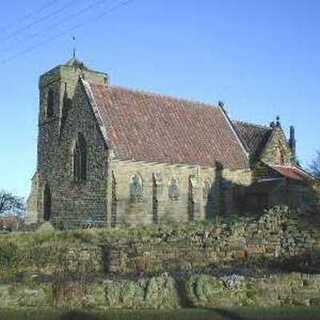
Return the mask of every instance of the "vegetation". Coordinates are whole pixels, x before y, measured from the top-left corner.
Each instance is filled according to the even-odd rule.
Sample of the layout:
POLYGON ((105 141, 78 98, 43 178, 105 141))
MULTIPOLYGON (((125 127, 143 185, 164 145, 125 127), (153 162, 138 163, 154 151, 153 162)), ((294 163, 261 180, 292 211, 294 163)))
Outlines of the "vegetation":
POLYGON ((320 151, 317 151, 316 157, 315 158, 312 162, 310 166, 310 169, 313 175, 318 178, 320 179, 320 151))
MULTIPOLYGON (((226 237, 241 238, 245 233, 249 223, 255 225, 257 220, 260 225, 268 227, 281 216, 287 216, 293 219, 294 224, 299 226, 299 233, 307 229, 303 220, 294 221, 297 219, 293 213, 284 208, 275 208, 257 219, 252 217, 228 217, 215 223, 197 222, 191 224, 154 226, 145 226, 137 228, 103 229, 95 229, 60 231, 52 229, 33 232, 22 232, 0 235, 0 281, 8 277, 11 278, 32 272, 41 274, 71 277, 81 276, 81 274, 93 274, 97 276, 105 271, 103 261, 99 261, 99 255, 102 247, 114 242, 118 244, 125 243, 145 243, 150 241, 165 246, 179 242, 192 241, 201 245, 217 245, 215 238, 219 237, 219 245, 226 237)), ((316 218, 312 216, 312 224, 310 228, 318 228, 316 218)), ((248 259, 247 262, 256 266, 257 261, 248 259)), ((261 261, 260 265, 268 263, 273 261, 261 261)), ((296 244, 290 240, 288 246, 296 244)), ((316 229, 311 234, 318 234, 316 229)), ((303 236, 308 236, 308 230, 303 236)), ((303 270, 290 270, 299 272, 303 270)), ((295 268, 300 264, 295 263, 295 268)))
MULTIPOLYGON (((313 243, 313 248, 318 248, 320 243, 317 228, 311 232, 304 227, 300 216, 296 215, 287 208, 278 207, 257 218, 251 217, 228 217, 215 223, 197 222, 191 224, 114 229, 94 229, 61 231, 42 227, 36 232, 23 232, 0 235, 0 307, 5 308, 62 308, 88 310, 124 309, 178 309, 182 307, 210 308, 219 319, 224 319, 224 315, 219 308, 242 306, 259 306, 300 305, 320 306, 320 299, 318 293, 320 289, 320 280, 311 274, 306 278, 298 272, 309 272, 315 257, 288 256, 284 261, 280 251, 279 256, 254 254, 230 256, 232 260, 213 260, 208 264, 199 265, 193 262, 185 268, 169 269, 181 257, 173 253, 177 245, 188 242, 201 250, 205 247, 208 257, 227 246, 230 238, 239 250, 234 252, 242 253, 243 249, 238 247, 239 242, 245 235, 259 233, 259 238, 250 238, 251 242, 259 240, 257 246, 266 239, 278 242, 279 229, 281 236, 281 244, 286 252, 306 244, 313 243), (146 261, 156 258, 156 253, 149 245, 153 242, 160 254, 167 255, 170 260, 152 262, 162 266, 158 269, 135 269, 118 273, 106 273, 109 244, 120 246, 124 244, 135 248, 135 242, 146 245, 135 262, 135 252, 129 250, 120 255, 119 265, 140 265, 140 258, 146 261), (301 269, 297 270, 301 259, 303 263, 301 269), (131 260, 125 260, 127 255, 132 255, 131 260), (293 270, 288 270, 288 266, 294 266, 293 270), (206 250, 213 247, 214 251, 206 250), (287 275, 287 271, 294 272, 287 275), (316 246, 313 241, 318 241, 316 246)), ((189 319, 182 311, 171 313, 160 312, 158 319, 182 318, 189 319)), ((57 313, 48 313, 47 319, 65 319, 62 311, 57 313)), ((114 319, 126 319, 128 313, 115 313, 114 319)), ((208 314, 203 310, 196 319, 208 319, 208 314)), ((319 273, 320 260, 314 260, 318 263, 314 273, 319 273)), ((182 264, 187 260, 184 252, 181 258, 182 264)), ((313 217, 310 228, 317 226, 313 217)), ((108 318, 109 314, 101 314, 99 316, 108 318)), ((116 255, 112 255, 110 260, 115 259, 116 255)), ((131 313, 138 316, 143 313, 131 313)))
POLYGON ((20 215, 25 211, 25 207, 23 199, 9 192, 3 190, 1 191, 0 192, 0 216, 2 216, 8 214, 13 214, 20 215))

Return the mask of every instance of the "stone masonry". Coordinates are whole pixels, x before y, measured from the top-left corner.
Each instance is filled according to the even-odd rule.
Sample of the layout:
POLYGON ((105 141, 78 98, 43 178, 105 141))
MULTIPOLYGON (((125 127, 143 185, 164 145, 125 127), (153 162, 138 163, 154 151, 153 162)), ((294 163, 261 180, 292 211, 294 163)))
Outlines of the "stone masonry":
MULTIPOLYGON (((216 216, 238 213, 249 206, 239 205, 246 201, 247 192, 256 197, 257 191, 255 184, 263 185, 271 177, 279 186, 287 182, 309 187, 314 180, 295 163, 295 149, 287 141, 279 122, 266 127, 231 121, 220 103, 218 107, 110 86, 107 74, 88 69, 84 64, 73 58, 65 64, 58 66, 41 76, 39 84, 40 94, 39 124, 37 169, 32 181, 32 190, 28 202, 27 224, 38 224, 49 219, 56 227, 71 228, 91 225, 100 226, 115 226, 152 224, 212 219, 216 216)), ((261 195, 269 200, 264 202, 266 207, 272 203, 269 188, 261 195)), ((295 141, 293 136, 290 141, 295 141)))

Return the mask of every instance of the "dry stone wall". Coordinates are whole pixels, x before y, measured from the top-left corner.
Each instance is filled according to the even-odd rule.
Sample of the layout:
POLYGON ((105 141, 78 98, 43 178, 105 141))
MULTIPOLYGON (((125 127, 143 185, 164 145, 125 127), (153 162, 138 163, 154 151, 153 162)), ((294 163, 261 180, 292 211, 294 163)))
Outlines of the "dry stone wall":
POLYGON ((300 263, 318 263, 313 258, 313 254, 318 254, 320 249, 320 236, 318 230, 305 226, 306 222, 300 216, 291 216, 290 210, 283 213, 282 209, 277 208, 257 220, 251 219, 240 219, 236 222, 230 223, 218 223, 211 225, 198 226, 193 229, 173 228, 160 228, 149 237, 144 239, 124 241, 119 240, 110 242, 103 247, 107 270, 116 273, 136 273, 141 271, 146 272, 181 271, 205 269, 211 266, 219 267, 246 264, 256 260, 273 261, 282 261, 282 259, 291 259, 293 264, 298 263, 300 258, 300 263))
POLYGON ((80 230, 65 232, 49 231, 4 235, 0 239, 0 308, 17 307, 57 307, 119 309, 175 309, 181 307, 217 308, 243 305, 265 307, 300 305, 313 306, 320 306, 320 269, 320 249, 319 218, 315 216, 310 217, 292 212, 284 208, 275 208, 258 218, 230 218, 210 224, 197 222, 192 224, 137 228, 80 230))
POLYGON ((131 280, 120 279, 116 280, 106 280, 99 282, 89 283, 69 282, 58 288, 51 283, 33 284, 0 284, 0 308, 47 308, 54 307, 65 308, 124 309, 177 309, 182 307, 205 308, 226 308, 242 306, 260 307, 301 306, 320 306, 320 276, 297 273, 292 274, 281 275, 259 278, 245 278, 235 274, 230 276, 216 277, 203 274, 184 278, 177 280, 165 274, 147 279, 131 280))

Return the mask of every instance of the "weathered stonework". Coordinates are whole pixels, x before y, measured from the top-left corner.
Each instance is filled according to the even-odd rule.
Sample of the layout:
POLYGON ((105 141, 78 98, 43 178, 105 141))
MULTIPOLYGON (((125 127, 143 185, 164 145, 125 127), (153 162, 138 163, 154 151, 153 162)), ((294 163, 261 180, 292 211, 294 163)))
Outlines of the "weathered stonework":
POLYGON ((163 308, 168 309, 182 307, 221 308, 243 305, 264 307, 300 305, 320 306, 319 250, 320 248, 319 219, 295 213, 285 208, 276 208, 257 218, 228 217, 215 223, 173 224, 154 227, 119 229, 100 229, 65 231, 52 230, 44 232, 3 235, 0 239, 0 308, 33 307, 100 308, 138 309, 163 308))
MULTIPOLYGON (((185 165, 171 165, 167 164, 126 161, 120 161, 114 159, 111 163, 109 169, 112 173, 115 179, 116 185, 116 200, 117 204, 116 219, 116 225, 131 225, 152 224, 156 214, 158 223, 181 222, 186 222, 196 220, 212 219, 214 215, 222 211, 226 215, 234 212, 232 197, 232 184, 250 185, 251 181, 251 171, 241 170, 237 171, 223 170, 219 172, 214 168, 204 168, 199 166, 185 165), (132 200, 130 196, 130 180, 134 175, 138 175, 142 177, 143 198, 137 202, 132 200), (157 213, 153 209, 153 177, 157 176, 157 213), (174 178, 179 195, 177 198, 170 197, 170 185, 174 178), (205 182, 210 182, 209 194, 206 196, 206 187, 205 182), (221 208, 223 202, 226 208, 221 208), (190 207, 190 202, 192 202, 192 210, 190 207)), ((108 194, 108 211, 111 215, 112 209, 112 186, 108 184, 109 189, 108 194)), ((111 216, 109 216, 107 221, 111 221, 111 216)))
POLYGON ((295 160, 294 155, 288 143, 283 131, 281 127, 275 127, 265 147, 265 148, 260 157, 260 161, 268 164, 275 165, 295 165, 295 160))
POLYGON ((255 202, 260 209, 281 203, 287 198, 289 182, 293 197, 304 188, 305 184, 299 184, 282 176, 275 192, 268 190, 258 196, 254 183, 272 174, 274 165, 295 167, 294 154, 279 124, 269 128, 255 126, 253 132, 261 130, 260 135, 270 134, 262 148, 260 143, 250 144, 252 132, 248 135, 244 134, 250 125, 241 128, 242 139, 222 107, 211 107, 201 104, 195 105, 188 101, 145 94, 109 86, 107 75, 90 70, 74 58, 66 64, 59 66, 41 76, 39 81, 40 97, 37 171, 33 178, 32 189, 28 202, 27 224, 37 224, 49 219, 57 227, 70 228, 93 225, 114 227, 118 226, 180 222, 209 219, 222 215, 234 214, 256 208, 250 204, 255 202), (162 127, 153 132, 153 138, 148 139, 148 133, 155 124, 151 111, 166 114, 166 118, 162 118, 162 127), (191 131, 179 127, 182 121, 194 126, 191 131), (250 164, 251 153, 255 154, 255 162, 250 164), (173 128, 166 140, 161 137, 173 128), (212 112, 210 123, 205 115, 212 112), (166 144, 170 144, 171 151, 166 150, 166 144), (262 149, 260 157, 256 159, 259 149, 262 149), (255 199, 246 199, 247 193, 255 199), (125 135, 132 125, 134 129, 125 135), (177 141, 182 141, 184 145, 177 145, 177 141), (146 119, 151 122, 144 127, 146 119), (152 153, 152 157, 148 159, 148 152, 152 153), (157 159, 159 149, 159 161, 149 159, 157 159), (135 118, 138 112, 141 118, 135 118), (264 197, 269 201, 260 201, 264 197), (130 140, 130 135, 137 137, 130 140), (282 193, 277 192, 281 187, 282 193), (131 118, 135 119, 131 125, 131 118), (209 131, 214 127, 216 131, 209 131), (181 160, 188 159, 188 163, 181 160))
POLYGON ((84 225, 89 219, 94 219, 103 225, 106 220, 106 203, 107 153, 106 146, 88 101, 79 85, 79 75, 102 83, 106 81, 105 75, 82 70, 73 66, 65 65, 54 69, 40 78, 40 101, 39 124, 37 180, 34 184, 34 191, 31 197, 33 201, 33 207, 38 209, 38 221, 44 221, 44 189, 46 184, 50 190, 51 196, 50 220, 64 227, 84 225), (77 136, 80 132, 84 135, 88 146, 88 180, 84 183, 78 183, 74 181, 73 172, 73 149, 77 136), (46 97, 49 89, 54 91, 53 117, 46 118, 46 97), (73 102, 69 106, 65 104, 66 98, 73 102), (61 116, 67 111, 67 116, 61 116), (34 200, 37 196, 37 205, 34 200), (68 106, 68 110, 63 110, 68 106))
POLYGON ((299 264, 307 262, 309 266, 317 264, 318 254, 320 247, 320 237, 317 232, 317 225, 313 226, 301 216, 294 214, 286 209, 276 208, 257 219, 247 220, 243 219, 233 223, 218 223, 194 230, 185 230, 163 229, 155 230, 153 236, 142 239, 114 240, 105 245, 104 254, 108 271, 116 273, 136 273, 142 270, 148 273, 170 271, 186 271, 206 269, 210 266, 218 269, 224 266, 241 265, 250 265, 250 260, 258 271, 263 265, 263 260, 266 266, 273 261, 282 261, 289 270, 289 260, 293 259, 291 268, 304 268, 299 264), (254 261, 260 261, 260 265, 256 266, 254 261))

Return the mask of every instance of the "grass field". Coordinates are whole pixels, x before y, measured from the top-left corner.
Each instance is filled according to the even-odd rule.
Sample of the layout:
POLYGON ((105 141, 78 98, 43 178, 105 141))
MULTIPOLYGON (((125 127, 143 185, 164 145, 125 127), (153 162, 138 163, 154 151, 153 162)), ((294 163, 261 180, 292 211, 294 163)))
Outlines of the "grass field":
POLYGON ((93 312, 71 311, 33 310, 35 309, 11 310, 0 310, 0 320, 144 320, 148 319, 157 320, 194 320, 251 320, 255 319, 260 320, 296 320, 300 319, 307 320, 320 320, 320 308, 305 308, 295 307, 297 308, 261 309, 251 309, 247 308, 231 309, 216 309, 212 310, 202 309, 184 309, 176 311, 112 311, 95 313, 93 312))

